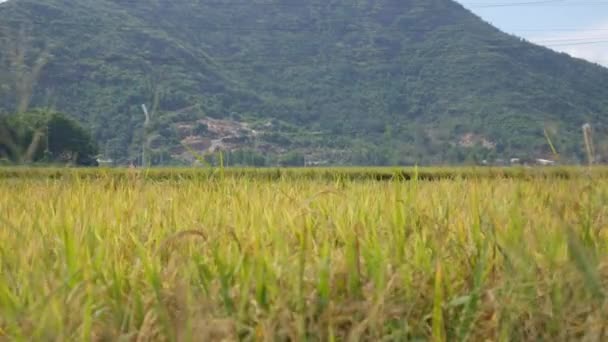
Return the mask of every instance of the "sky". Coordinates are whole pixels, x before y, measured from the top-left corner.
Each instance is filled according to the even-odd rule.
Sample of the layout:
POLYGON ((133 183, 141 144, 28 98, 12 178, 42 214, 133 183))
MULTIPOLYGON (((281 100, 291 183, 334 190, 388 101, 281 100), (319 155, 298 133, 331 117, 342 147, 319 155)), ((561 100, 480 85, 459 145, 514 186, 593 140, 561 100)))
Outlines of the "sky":
POLYGON ((582 58, 608 67, 608 0, 456 0, 476 14, 503 31, 522 37, 532 42, 547 46, 555 50, 568 53, 572 56, 582 58))
POLYGON ((608 67, 608 0, 456 0, 485 20, 502 30, 555 50, 568 53, 572 56, 582 58, 608 67))

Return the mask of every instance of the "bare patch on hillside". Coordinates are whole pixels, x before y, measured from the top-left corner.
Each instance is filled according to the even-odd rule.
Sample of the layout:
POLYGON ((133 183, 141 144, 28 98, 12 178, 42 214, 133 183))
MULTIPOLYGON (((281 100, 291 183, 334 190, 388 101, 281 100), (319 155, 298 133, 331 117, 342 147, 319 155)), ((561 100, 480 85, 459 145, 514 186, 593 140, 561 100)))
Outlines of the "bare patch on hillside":
MULTIPOLYGON (((230 151, 246 147, 251 144, 254 139, 258 134, 255 130, 251 129, 248 124, 236 121, 224 119, 203 118, 193 122, 184 122, 176 124, 182 145, 199 153, 212 153, 218 151, 230 151)), ((188 152, 182 150, 182 154, 188 152)))
POLYGON ((480 145, 487 149, 492 149, 496 148, 496 143, 481 135, 472 133, 467 133, 460 136, 458 143, 459 146, 469 148, 480 145))

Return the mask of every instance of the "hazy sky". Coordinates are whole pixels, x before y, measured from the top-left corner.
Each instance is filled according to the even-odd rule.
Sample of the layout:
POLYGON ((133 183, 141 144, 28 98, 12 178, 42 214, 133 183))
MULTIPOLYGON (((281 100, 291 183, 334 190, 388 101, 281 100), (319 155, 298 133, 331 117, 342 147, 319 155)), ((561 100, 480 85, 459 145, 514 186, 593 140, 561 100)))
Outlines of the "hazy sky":
POLYGON ((563 52, 608 66, 608 0, 457 0, 481 17, 504 31, 515 34, 533 42, 537 42, 563 52))
POLYGON ((455 0, 461 3, 487 21, 505 31, 549 47, 553 49, 608 66, 608 0, 455 0))

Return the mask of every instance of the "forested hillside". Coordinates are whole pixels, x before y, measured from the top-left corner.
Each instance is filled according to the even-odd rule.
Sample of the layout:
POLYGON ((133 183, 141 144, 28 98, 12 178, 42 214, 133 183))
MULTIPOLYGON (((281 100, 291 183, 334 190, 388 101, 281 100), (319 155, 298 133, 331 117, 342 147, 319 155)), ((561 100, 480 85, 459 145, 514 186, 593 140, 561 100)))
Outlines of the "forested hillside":
POLYGON ((575 161, 582 157, 580 126, 587 121, 593 125, 599 154, 605 153, 601 138, 608 126, 608 69, 560 54, 504 34, 451 0, 146 0, 19 0, 0 4, 0 105, 6 114, 46 106, 72 115, 92 130, 104 156, 122 162, 137 161, 144 145, 153 164, 184 159, 189 150, 202 151, 228 150, 239 156, 239 163, 386 164, 441 163, 487 159, 549 155, 548 134, 564 160, 575 161), (150 110, 151 122, 144 128, 143 103, 150 110))

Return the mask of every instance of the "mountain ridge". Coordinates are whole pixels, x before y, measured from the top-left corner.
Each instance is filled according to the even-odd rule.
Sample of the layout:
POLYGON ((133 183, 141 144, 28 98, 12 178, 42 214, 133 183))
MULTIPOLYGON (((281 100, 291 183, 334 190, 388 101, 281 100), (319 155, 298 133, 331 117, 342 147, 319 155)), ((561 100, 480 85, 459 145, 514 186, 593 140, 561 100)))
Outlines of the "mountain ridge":
MULTIPOLYGON (((566 159, 576 161, 583 157, 579 126, 590 121, 600 136, 608 126, 605 113, 608 103, 608 69, 552 51, 499 31, 460 5, 449 0, 269 1, 215 1, 177 0, 123 1, 21 0, 0 5, 0 27, 28 27, 33 55, 44 53, 44 46, 52 46, 48 63, 43 67, 32 98, 32 106, 52 105, 55 109, 67 112, 89 125, 108 155, 118 160, 136 159, 144 138, 142 103, 147 103, 157 115, 151 135, 162 136, 167 146, 178 147, 185 138, 168 127, 209 117, 246 123, 259 130, 266 126, 264 138, 286 150, 325 159, 324 154, 339 155, 332 164, 394 164, 462 162, 466 160, 549 153, 545 136, 548 131, 566 159), (459 141, 471 134, 493 143, 462 147, 459 141), (198 110, 176 115, 170 113, 194 106, 198 110)), ((4 92, 5 111, 15 110, 10 90, 4 92)), ((252 141, 246 141, 241 148, 251 148, 252 141)), ((0 51, 0 61, 8 59, 0 51)))

